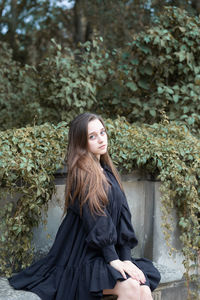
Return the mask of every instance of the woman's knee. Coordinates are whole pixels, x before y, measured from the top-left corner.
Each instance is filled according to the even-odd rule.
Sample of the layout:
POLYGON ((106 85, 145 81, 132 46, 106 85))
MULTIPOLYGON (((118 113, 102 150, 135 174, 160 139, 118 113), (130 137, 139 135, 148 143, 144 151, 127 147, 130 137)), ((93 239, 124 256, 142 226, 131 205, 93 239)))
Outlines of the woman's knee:
POLYGON ((128 281, 127 282, 131 290, 132 289, 136 289, 136 290, 140 288, 140 283, 138 281, 131 278, 130 278, 126 280, 128 281))
POLYGON ((141 286, 140 291, 140 296, 141 300, 153 300, 152 294, 150 289, 149 287, 144 285, 145 286, 141 286))
POLYGON ((125 294, 128 299, 134 299, 135 296, 136 298, 136 295, 140 296, 140 286, 139 282, 133 279, 130 278, 126 280, 126 287, 124 284, 124 292, 123 290, 124 296, 125 294), (134 294, 134 297, 133 296, 134 294))

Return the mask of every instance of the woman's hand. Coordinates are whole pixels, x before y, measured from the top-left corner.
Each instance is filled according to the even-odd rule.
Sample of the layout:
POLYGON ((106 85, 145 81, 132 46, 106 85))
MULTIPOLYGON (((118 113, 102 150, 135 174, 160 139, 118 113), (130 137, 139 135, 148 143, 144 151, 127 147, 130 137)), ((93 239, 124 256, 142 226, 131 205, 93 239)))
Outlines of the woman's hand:
POLYGON ((127 260, 122 262, 124 262, 124 263, 127 267, 129 271, 129 273, 127 272, 132 278, 137 280, 141 283, 144 284, 146 281, 146 279, 143 272, 133 263, 132 262, 132 261, 127 260), (131 275, 129 274, 130 272, 131 274, 131 275))
POLYGON ((145 283, 146 280, 144 275, 142 271, 130 261, 122 261, 118 259, 110 262, 110 265, 121 273, 124 279, 127 279, 126 273, 132 278, 136 280, 141 283, 145 283))
POLYGON ((118 260, 114 260, 110 262, 110 265, 121 273, 124 279, 127 279, 126 274, 125 275, 126 270, 125 265, 121 260, 117 259, 118 260))

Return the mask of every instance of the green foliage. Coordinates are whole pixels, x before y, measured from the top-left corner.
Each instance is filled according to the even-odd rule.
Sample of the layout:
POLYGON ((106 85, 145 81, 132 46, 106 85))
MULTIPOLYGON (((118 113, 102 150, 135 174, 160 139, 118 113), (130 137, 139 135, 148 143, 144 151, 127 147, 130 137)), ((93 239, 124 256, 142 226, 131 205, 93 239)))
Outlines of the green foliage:
POLYGON ((18 269, 22 263, 22 267, 31 262, 32 256, 31 244, 32 234, 31 229, 39 224, 41 217, 41 207, 47 207, 48 202, 51 197, 54 190, 53 177, 54 172, 61 166, 64 157, 67 140, 67 128, 65 123, 61 123, 56 126, 46 124, 39 127, 38 126, 0 132, 0 179, 1 185, 0 189, 1 217, 1 226, 0 250, 1 271, 7 274, 13 269, 18 269), (17 197, 17 201, 12 200, 14 196, 17 197), (10 197, 10 202, 6 201, 7 197, 10 197))
POLYGON ((113 114, 125 115, 129 121, 133 122, 137 121, 150 123, 159 122, 162 117, 161 111, 164 109, 169 119, 184 122, 195 132, 200 126, 200 100, 199 102, 200 89, 200 22, 199 18, 190 16, 184 11, 180 9, 167 7, 162 15, 160 15, 154 26, 139 34, 134 36, 133 39, 122 54, 117 53, 116 58, 118 60, 117 71, 113 80, 113 85, 109 82, 104 88, 104 92, 102 100, 107 106, 107 110, 112 110, 113 114), (105 89, 108 85, 109 92, 105 89))
MULTIPOLYGON (((185 257, 184 262, 186 270, 186 277, 189 281, 189 273, 191 269, 191 262, 196 263, 197 253, 200 249, 200 240, 199 236, 200 224, 200 191, 198 182, 200 178, 200 141, 192 135, 185 126, 180 127, 173 123, 168 123, 166 118, 161 124, 147 125, 129 124, 124 117, 115 120, 107 119, 106 123, 110 139, 109 144, 110 153, 120 172, 128 172, 136 168, 142 168, 157 177, 161 182, 162 202, 164 230, 167 241, 170 245, 170 225, 168 218, 172 209, 176 208, 181 234, 180 238, 183 246, 182 251, 185 257)), ((2 206, 1 215, 3 221, 0 225, 2 233, 0 243, 1 252, 0 263, 2 272, 10 273, 12 269, 18 269, 20 263, 24 267, 32 261, 31 248, 32 228, 38 225, 41 214, 41 208, 47 206, 54 190, 53 175, 62 164, 67 143, 67 124, 63 122, 56 126, 48 124, 1 132, 0 141, 0 174, 1 182, 0 191, 2 206), (13 195, 17 196, 17 201, 13 200, 13 195), (5 200, 10 197, 10 201, 5 200)))
POLYGON ((100 48, 102 42, 93 41, 92 43, 88 42, 81 46, 72 54, 77 58, 75 59, 70 53, 70 49, 65 49, 69 51, 64 57, 61 52, 61 48, 59 45, 55 45, 57 49, 56 56, 52 56, 46 59, 37 69, 38 91, 39 95, 38 100, 38 104, 40 111, 40 115, 38 115, 38 109, 34 112, 37 114, 39 123, 43 123, 45 121, 57 122, 59 120, 69 120, 79 113, 83 112, 86 109, 90 109, 95 106, 97 90, 99 85, 101 86, 105 80, 106 76, 106 68, 108 61, 106 63, 106 53, 103 53, 100 48))
POLYGON ((126 49, 120 51, 116 49, 106 50, 101 38, 79 45, 77 50, 73 52, 67 48, 63 49, 53 41, 51 55, 43 61, 37 67, 27 66, 21 67, 12 61, 10 52, 4 46, 1 50, 0 65, 0 128, 4 129, 48 122, 57 123, 61 121, 68 121, 84 110, 94 111, 104 116, 112 118, 117 115, 125 116, 129 122, 141 122, 152 124, 161 120, 164 109, 169 119, 187 125, 193 133, 199 134, 200 122, 200 103, 199 99, 200 91, 200 23, 199 18, 190 16, 183 10, 167 7, 164 13, 158 17, 154 26, 137 35, 133 36, 126 49))
POLYGON ((63 0, 42 0, 29 1, 31 0, 16 1, 4 0, 0 2, 0 40, 8 43, 12 50, 14 59, 24 64, 37 64, 49 54, 50 40, 53 38, 64 47, 76 48, 79 42, 85 42, 94 39, 94 36, 102 36, 104 40, 104 46, 108 49, 116 48, 121 50, 130 39, 133 33, 142 31, 146 25, 150 25, 157 12, 162 13, 164 5, 181 7, 198 14, 200 10, 198 0, 156 0, 152 1, 146 0, 136 0, 132 1, 126 0, 109 0, 105 1, 97 0, 92 0, 71 1, 71 7, 67 7, 63 0))
POLYGON ((23 72, 15 61, 12 60, 12 53, 5 43, 2 43, 0 49, 0 127, 4 129, 4 128, 8 128, 12 126, 19 126, 24 122, 25 124, 24 116, 21 115, 20 120, 18 117, 18 105, 23 107, 19 112, 19 116, 22 112, 22 109, 24 109, 23 100, 23 98, 21 102, 21 89, 19 77, 23 77, 23 72))
POLYGON ((53 123, 57 123, 62 120, 67 121, 73 118, 76 114, 80 113, 85 109, 90 109, 95 107, 97 101, 96 98, 98 87, 104 84, 106 76, 106 69, 109 63, 106 53, 100 49, 102 43, 99 39, 99 44, 95 41, 82 45, 73 53, 67 49, 64 57, 61 52, 61 47, 52 40, 52 55, 36 67, 25 65, 27 66, 21 67, 11 59, 11 53, 9 52, 5 59, 3 54, 6 53, 6 45, 3 44, 4 48, 2 52, 0 72, 0 85, 1 89, 0 102, 0 128, 4 129, 23 126, 28 124, 33 125, 34 123, 41 124, 48 121, 53 123))

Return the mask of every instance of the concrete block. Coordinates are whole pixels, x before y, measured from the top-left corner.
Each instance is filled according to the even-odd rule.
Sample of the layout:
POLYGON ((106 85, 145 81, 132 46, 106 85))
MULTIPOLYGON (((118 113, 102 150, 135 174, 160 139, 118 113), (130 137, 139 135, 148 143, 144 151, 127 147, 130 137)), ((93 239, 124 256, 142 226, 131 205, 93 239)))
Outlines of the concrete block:
POLYGON ((161 202, 160 200, 161 196, 159 188, 160 188, 160 183, 155 181, 155 190, 154 211, 154 222, 153 245, 153 261, 164 268, 167 272, 161 272, 166 274, 164 279, 163 277, 161 282, 168 282, 176 280, 181 280, 183 276, 184 271, 184 267, 182 263, 183 259, 183 254, 182 256, 181 250, 182 246, 179 239, 180 233, 177 224, 177 217, 174 209, 171 215, 173 228, 171 242, 171 246, 178 250, 170 255, 169 253, 169 249, 166 243, 166 241, 163 233, 162 222, 161 202))
POLYGON ((187 288, 184 281, 182 280, 178 281, 175 281, 170 283, 162 284, 155 290, 154 295, 154 300, 187 300, 187 288))
MULTIPOLYGON (((135 257, 145 257, 153 260, 153 218, 154 196, 154 183, 147 181, 138 181, 138 174, 130 174, 122 177, 123 184, 132 215, 132 221, 139 243, 137 247, 133 251, 132 255, 135 257)), ((49 204, 47 215, 43 214, 43 219, 46 219, 47 223, 45 226, 41 221, 39 227, 34 229, 34 233, 33 244, 35 248, 37 258, 45 255, 49 250, 53 242, 59 226, 62 220, 63 209, 64 205, 64 195, 65 187, 64 182, 60 181, 56 185, 56 194, 52 198, 49 204)))
POLYGON ((56 194, 54 195, 49 203, 47 214, 43 213, 42 216, 43 221, 46 220, 46 225, 43 224, 43 222, 40 222, 39 226, 33 230, 34 235, 33 236, 33 244, 35 248, 36 258, 43 257, 43 256, 48 253, 49 250, 52 245, 56 235, 58 229, 62 221, 63 210, 64 204, 64 191, 65 187, 62 183, 62 185, 56 185, 56 194))
POLYGON ((138 245, 133 251, 133 257, 145 257, 153 260, 153 219, 154 197, 154 183, 149 181, 144 180, 144 181, 135 180, 131 178, 127 181, 123 181, 123 184, 129 205, 132 216, 132 221, 135 232, 138 239, 138 245))
POLYGON ((145 238, 145 226, 144 221, 145 199, 145 186, 143 182, 123 181, 124 190, 129 204, 130 210, 132 214, 132 221, 135 232, 139 242, 138 246, 134 249, 133 248, 133 253, 132 253, 134 257, 138 257, 143 256, 143 245, 145 238))

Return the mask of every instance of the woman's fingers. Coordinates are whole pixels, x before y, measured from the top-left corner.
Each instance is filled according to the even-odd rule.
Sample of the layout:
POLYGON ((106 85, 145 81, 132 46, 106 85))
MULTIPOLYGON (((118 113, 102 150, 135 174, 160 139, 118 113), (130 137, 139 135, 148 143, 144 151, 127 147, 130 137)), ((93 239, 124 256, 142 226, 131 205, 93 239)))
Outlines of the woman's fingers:
POLYGON ((145 283, 146 281, 146 279, 144 274, 141 270, 139 273, 142 283, 145 283))
POLYGON ((124 279, 127 279, 127 277, 123 269, 122 269, 120 273, 121 273, 124 279))
POLYGON ((135 270, 134 269, 131 273, 133 277, 136 277, 138 281, 142 282, 140 283, 145 283, 146 279, 143 273, 143 272, 135 270))
POLYGON ((110 262, 110 265, 121 273, 124 279, 127 279, 126 273, 127 274, 132 278, 136 280, 141 283, 145 283, 146 280, 144 275, 142 271, 130 261, 128 261, 124 262, 118 259, 110 262))
POLYGON ((130 271, 131 275, 129 275, 137 278, 137 281, 138 279, 141 283, 145 283, 146 280, 144 275, 143 272, 142 272, 134 269, 130 271))
POLYGON ((136 279, 142 283, 145 283, 146 281, 146 279, 143 272, 135 265, 130 261, 125 261, 124 263, 127 267, 127 271, 126 271, 129 275, 130 276, 134 279, 136 279))
POLYGON ((115 261, 111 261, 110 264, 110 265, 121 273, 124 279, 127 279, 127 277, 125 273, 124 267, 124 263, 122 261, 118 260, 113 260, 115 261))
POLYGON ((140 282, 141 282, 141 279, 138 273, 134 271, 127 269, 124 271, 132 278, 140 282))

